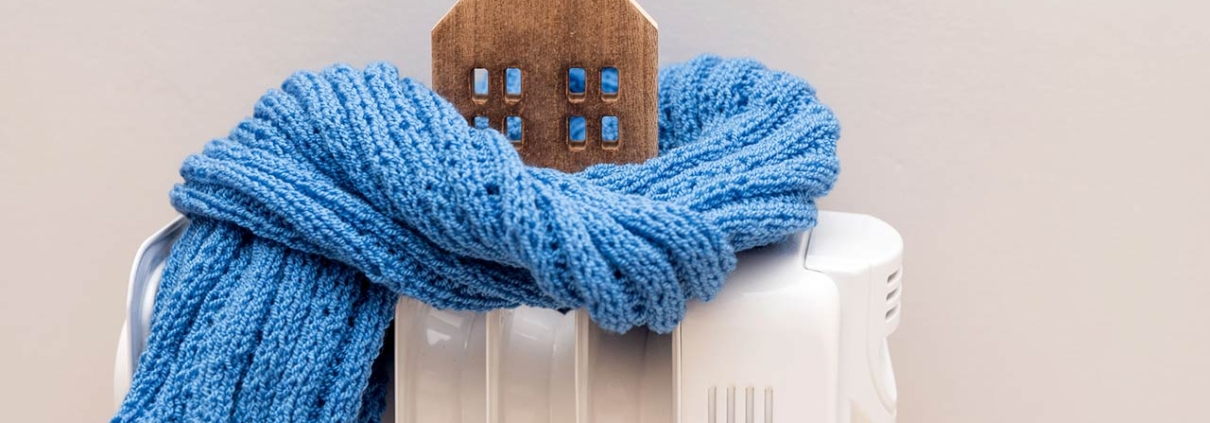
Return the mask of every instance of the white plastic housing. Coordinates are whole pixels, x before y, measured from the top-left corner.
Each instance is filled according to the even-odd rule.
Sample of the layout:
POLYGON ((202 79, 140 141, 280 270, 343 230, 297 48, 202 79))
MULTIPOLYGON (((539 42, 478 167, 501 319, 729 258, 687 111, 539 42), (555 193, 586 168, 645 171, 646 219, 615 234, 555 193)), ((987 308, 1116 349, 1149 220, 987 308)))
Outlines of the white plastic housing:
POLYGON ((561 314, 555 311, 527 308, 481 313, 439 311, 405 298, 397 310, 395 420, 399 423, 634 423, 766 423, 773 422, 882 423, 895 421, 897 392, 885 340, 900 321, 902 239, 893 228, 872 216, 822 211, 817 228, 774 245, 741 253, 738 267, 714 302, 692 304, 684 321, 671 336, 636 329, 623 335, 606 333, 590 323, 583 313, 561 314))

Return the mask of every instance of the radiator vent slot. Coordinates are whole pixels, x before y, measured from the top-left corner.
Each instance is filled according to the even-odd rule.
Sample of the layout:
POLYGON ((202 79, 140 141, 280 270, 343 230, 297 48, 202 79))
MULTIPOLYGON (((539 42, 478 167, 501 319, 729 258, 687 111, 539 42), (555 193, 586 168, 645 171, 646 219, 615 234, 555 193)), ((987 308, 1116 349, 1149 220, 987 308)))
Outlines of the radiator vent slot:
POLYGON ((756 388, 752 386, 738 387, 733 385, 721 390, 718 386, 708 388, 707 413, 707 423, 773 423, 773 389, 769 386, 762 391, 762 398, 758 399, 756 388), (761 420, 757 420, 757 408, 759 403, 763 403, 761 412, 759 413, 761 420), (736 397, 742 395, 741 399, 736 397), (720 398, 720 394, 725 396, 720 398))
POLYGON ((885 297, 886 305, 886 309, 884 318, 888 322, 892 322, 899 317, 901 303, 902 289, 902 281, 903 269, 899 268, 889 274, 886 278, 887 293, 885 297))
POLYGON ((897 303, 887 311, 885 315, 885 319, 889 322, 896 318, 900 309, 899 305, 897 303))
POLYGON ((894 287, 886 296, 886 300, 888 304, 893 304, 898 298, 900 291, 900 287, 894 287))

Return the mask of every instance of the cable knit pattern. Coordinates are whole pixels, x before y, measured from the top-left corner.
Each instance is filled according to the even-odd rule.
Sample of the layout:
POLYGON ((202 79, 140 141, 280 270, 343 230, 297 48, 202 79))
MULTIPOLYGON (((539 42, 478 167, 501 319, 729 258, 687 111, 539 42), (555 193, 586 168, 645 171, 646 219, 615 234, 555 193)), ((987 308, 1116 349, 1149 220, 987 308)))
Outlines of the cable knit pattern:
POLYGON ((807 82, 751 61, 704 56, 660 73, 660 156, 642 164, 594 166, 575 174, 524 166, 510 143, 498 132, 470 127, 454 107, 420 84, 399 77, 394 67, 379 63, 361 71, 338 65, 321 73, 299 72, 260 99, 252 116, 184 162, 181 172, 185 182, 171 191, 172 204, 193 222, 172 250, 156 302, 151 337, 117 421, 377 421, 385 402, 384 378, 392 358, 378 356, 397 295, 408 295, 440 308, 482 310, 523 305, 565 309, 585 308, 603 328, 621 332, 640 325, 667 333, 681 320, 688 299, 710 300, 735 264, 735 252, 772 242, 815 224, 814 199, 829 191, 839 171, 835 151, 839 127, 830 109, 819 103, 807 82))

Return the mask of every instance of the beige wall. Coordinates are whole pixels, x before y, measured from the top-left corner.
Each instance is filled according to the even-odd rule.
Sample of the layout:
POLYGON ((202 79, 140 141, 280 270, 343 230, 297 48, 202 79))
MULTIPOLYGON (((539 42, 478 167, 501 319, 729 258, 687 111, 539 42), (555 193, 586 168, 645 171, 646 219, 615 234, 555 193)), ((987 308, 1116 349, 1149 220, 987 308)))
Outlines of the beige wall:
MULTIPOLYGON (((808 77, 844 122, 842 181, 824 207, 879 215, 900 229, 907 239, 906 319, 891 344, 901 385, 901 423, 1204 421, 1210 374, 1210 199, 1210 24, 1210 5, 1196 1, 886 1, 882 2, 645 0, 646 9, 660 22, 663 62, 682 61, 700 52, 751 56, 808 77)), ((391 61, 428 81, 427 31, 452 1, 239 1, 175 2, 0 1, 0 202, 0 396, 5 421, 103 421, 110 413, 111 368, 130 258, 139 241, 174 216, 165 197, 182 158, 244 117, 257 97, 297 68, 318 68, 333 62, 391 61)))

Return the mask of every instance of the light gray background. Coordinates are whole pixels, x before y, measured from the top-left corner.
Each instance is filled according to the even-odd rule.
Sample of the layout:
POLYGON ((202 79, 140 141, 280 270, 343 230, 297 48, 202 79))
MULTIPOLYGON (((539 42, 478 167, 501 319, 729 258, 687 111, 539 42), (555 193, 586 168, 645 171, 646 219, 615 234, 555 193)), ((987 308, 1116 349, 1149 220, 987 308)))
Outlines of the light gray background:
MULTIPOLYGON (((901 390, 901 423, 1205 421, 1210 375, 1210 200, 1210 128, 1210 5, 1204 1, 1028 0, 981 2, 962 0, 897 1, 645 0, 643 4, 660 25, 661 61, 671 64, 704 52, 753 57, 808 78, 843 120, 842 179, 823 207, 878 215, 898 228, 907 240, 906 314, 892 345, 901 390)), ((173 218, 165 197, 182 159, 247 115, 258 96, 297 69, 386 60, 427 82, 429 71, 428 30, 453 1, 400 1, 15 1, 0 2, 0 399, 6 421, 100 422, 111 414, 111 371, 131 255, 142 239, 173 218)))

